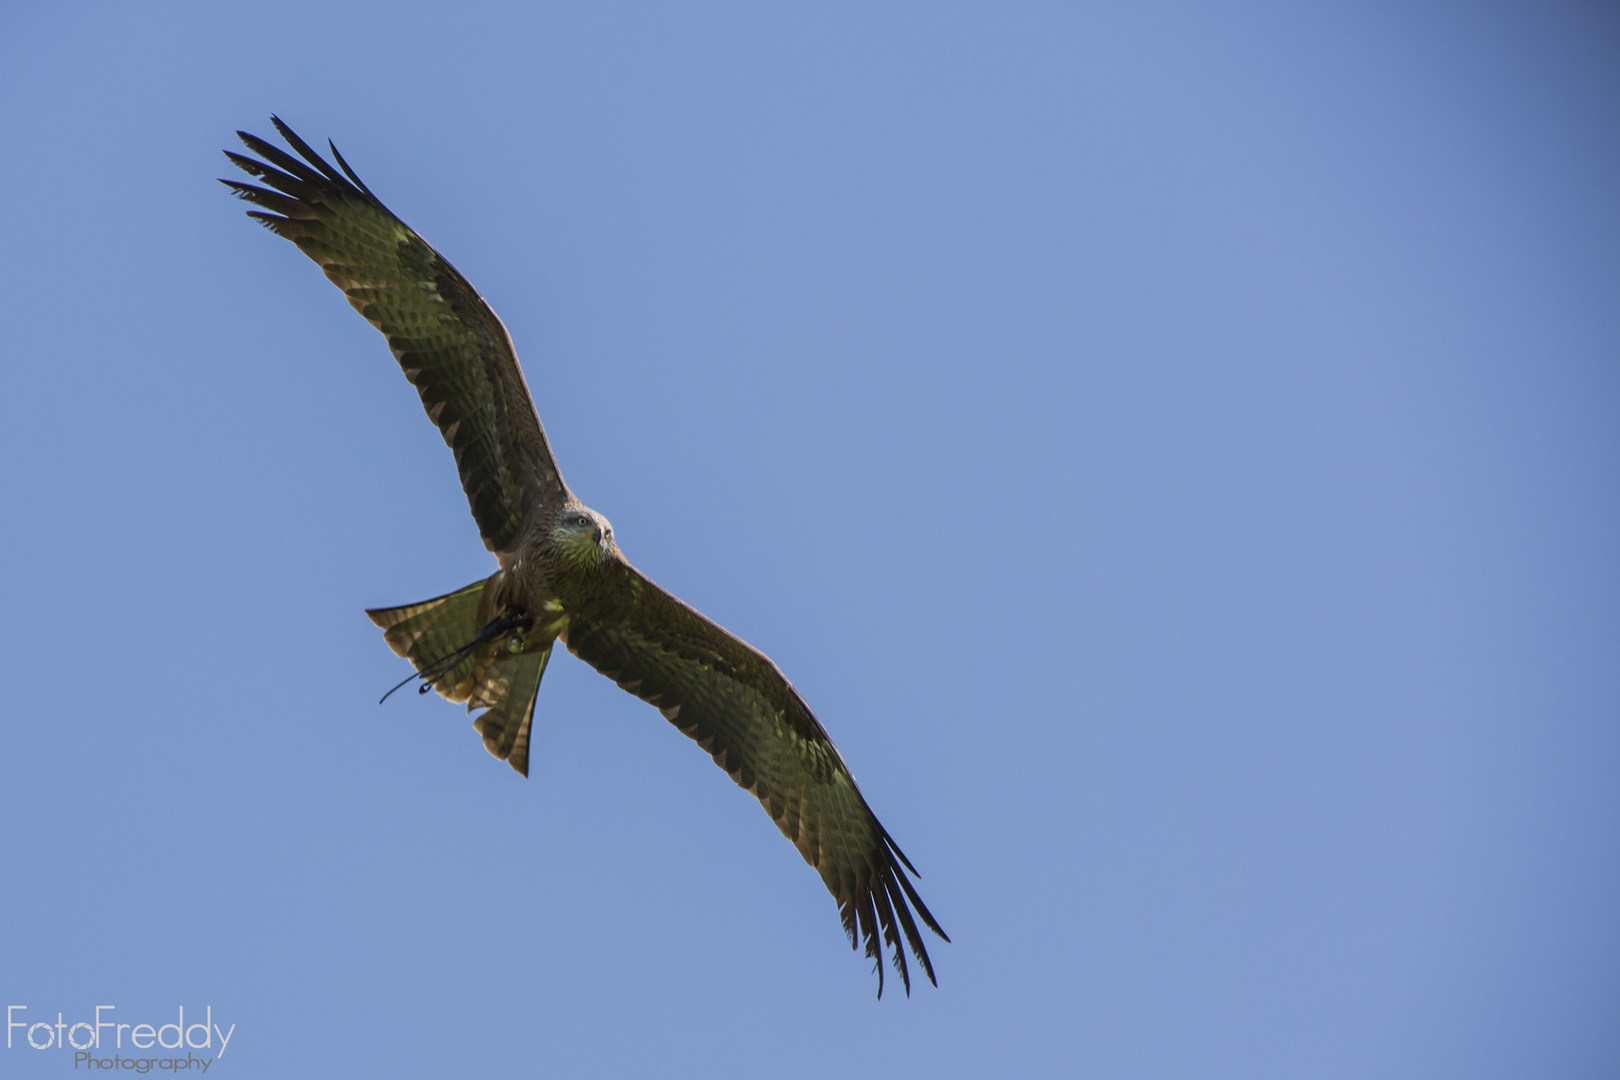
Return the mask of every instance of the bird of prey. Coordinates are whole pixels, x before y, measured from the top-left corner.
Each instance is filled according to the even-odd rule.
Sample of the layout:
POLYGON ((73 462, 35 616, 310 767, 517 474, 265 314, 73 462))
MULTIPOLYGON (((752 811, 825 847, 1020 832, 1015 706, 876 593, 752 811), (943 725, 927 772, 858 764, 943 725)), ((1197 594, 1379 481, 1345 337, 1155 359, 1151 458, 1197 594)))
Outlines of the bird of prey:
POLYGON ((828 733, 790 682, 768 657, 657 586, 624 558, 607 519, 581 502, 564 482, 535 409, 509 335, 494 311, 454 267, 377 199, 330 142, 335 168, 276 117, 271 121, 298 157, 244 131, 237 134, 258 159, 227 151, 228 159, 265 186, 221 180, 255 208, 247 215, 299 246, 383 336, 454 456, 476 525, 499 566, 488 578, 433 600, 367 612, 396 654, 410 661, 422 686, 480 713, 473 722, 487 750, 526 777, 535 698, 555 641, 647 703, 700 745, 737 784, 752 793, 833 894, 849 941, 874 961, 881 998, 885 944, 909 996, 910 982, 901 935, 931 982, 935 974, 913 915, 948 942, 905 873, 917 873, 870 809, 828 733))

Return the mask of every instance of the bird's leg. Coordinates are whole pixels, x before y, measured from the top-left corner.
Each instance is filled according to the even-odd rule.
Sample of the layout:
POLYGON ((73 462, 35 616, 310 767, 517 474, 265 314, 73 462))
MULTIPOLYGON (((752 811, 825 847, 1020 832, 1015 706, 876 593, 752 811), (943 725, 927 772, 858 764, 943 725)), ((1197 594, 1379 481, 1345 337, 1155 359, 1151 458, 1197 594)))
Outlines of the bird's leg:
POLYGON ((526 631, 532 626, 533 620, 529 615, 518 613, 511 613, 492 620, 481 629, 470 643, 468 647, 484 644, 502 636, 512 630, 526 631))

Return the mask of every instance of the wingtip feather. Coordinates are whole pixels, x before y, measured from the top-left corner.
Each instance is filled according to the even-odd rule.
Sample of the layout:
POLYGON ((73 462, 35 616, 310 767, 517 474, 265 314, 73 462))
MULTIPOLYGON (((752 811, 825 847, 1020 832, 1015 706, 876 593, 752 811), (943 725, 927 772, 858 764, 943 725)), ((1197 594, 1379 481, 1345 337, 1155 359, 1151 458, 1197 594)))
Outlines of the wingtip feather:
POLYGON ((345 184, 344 177, 276 115, 272 114, 271 119, 278 132, 309 164, 321 172, 328 179, 341 185, 345 184))
POLYGON ((905 993, 909 999, 910 987, 909 972, 894 911, 890 903, 886 881, 883 887, 871 890, 870 894, 875 905, 879 923, 882 929, 882 943, 892 947, 892 963, 902 979, 905 993))
POLYGON ((329 139, 329 147, 338 165, 350 180, 367 196, 373 200, 380 202, 367 186, 358 176, 354 169, 347 163, 333 141, 329 139))

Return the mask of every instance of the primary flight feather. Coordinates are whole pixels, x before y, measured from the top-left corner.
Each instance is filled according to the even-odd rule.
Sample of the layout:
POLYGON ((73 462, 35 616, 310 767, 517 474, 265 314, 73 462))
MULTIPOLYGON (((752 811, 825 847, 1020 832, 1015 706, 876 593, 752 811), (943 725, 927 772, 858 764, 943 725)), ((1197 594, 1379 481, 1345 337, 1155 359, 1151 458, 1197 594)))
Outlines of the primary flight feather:
POLYGON ((845 932, 877 964, 880 997, 885 944, 909 994, 909 974, 901 936, 932 983, 934 972, 913 914, 948 942, 905 873, 917 873, 870 810, 826 730, 772 660, 654 584, 624 559, 606 518, 582 504, 562 480, 504 324, 466 279, 377 199, 332 146, 336 169, 274 116, 271 120, 298 157, 243 131, 237 134, 258 159, 226 151, 231 161, 261 184, 221 181, 257 208, 248 215, 298 246, 382 334, 456 458, 459 474, 482 539, 500 564, 491 577, 444 596, 408 606, 367 611, 395 653, 409 660, 424 683, 448 699, 482 711, 474 721, 488 751, 526 776, 534 703, 556 640, 619 686, 653 705, 758 801, 822 879, 837 902, 845 932))

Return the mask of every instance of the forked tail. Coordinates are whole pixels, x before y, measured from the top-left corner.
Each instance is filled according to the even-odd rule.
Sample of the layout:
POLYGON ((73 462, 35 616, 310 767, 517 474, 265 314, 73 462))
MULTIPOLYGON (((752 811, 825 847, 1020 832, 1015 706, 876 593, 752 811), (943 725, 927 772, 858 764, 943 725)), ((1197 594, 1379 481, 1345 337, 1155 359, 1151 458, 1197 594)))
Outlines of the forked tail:
POLYGON ((507 762, 522 775, 528 775, 528 750, 534 703, 551 650, 550 644, 532 651, 510 652, 510 631, 521 623, 507 618, 481 625, 484 580, 454 592, 415 604, 386 609, 367 609, 367 616, 385 632, 385 640, 393 651, 411 662, 424 692, 430 687, 448 700, 467 703, 468 711, 485 710, 473 723, 490 754, 507 762))

